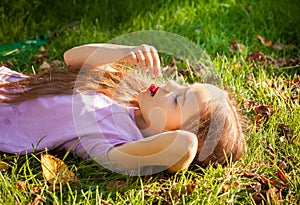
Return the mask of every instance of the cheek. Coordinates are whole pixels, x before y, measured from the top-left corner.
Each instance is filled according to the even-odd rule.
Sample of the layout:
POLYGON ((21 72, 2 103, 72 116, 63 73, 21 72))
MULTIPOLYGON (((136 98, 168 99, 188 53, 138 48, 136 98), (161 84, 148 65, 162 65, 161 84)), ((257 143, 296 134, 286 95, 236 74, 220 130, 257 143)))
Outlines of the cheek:
POLYGON ((149 112, 149 118, 152 122, 156 121, 157 122, 166 122, 167 120, 167 115, 165 111, 165 110, 160 107, 156 107, 152 108, 149 112))
POLYGON ((167 121, 167 116, 165 112, 162 108, 158 107, 155 107, 151 109, 147 115, 149 119, 149 125, 150 125, 149 129, 155 130, 157 132, 161 132, 165 131, 168 122, 167 121))

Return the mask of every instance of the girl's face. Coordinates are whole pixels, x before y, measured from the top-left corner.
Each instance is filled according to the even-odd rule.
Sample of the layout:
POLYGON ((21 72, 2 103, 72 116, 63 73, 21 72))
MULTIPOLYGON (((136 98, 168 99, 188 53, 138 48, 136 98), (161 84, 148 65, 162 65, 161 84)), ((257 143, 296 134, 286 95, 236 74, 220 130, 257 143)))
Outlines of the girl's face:
POLYGON ((165 86, 162 86, 157 89, 153 86, 142 92, 138 96, 138 101, 140 108, 140 113, 146 125, 146 129, 142 130, 142 132, 150 135, 159 133, 161 132, 179 129, 182 124, 193 117, 198 116, 205 110, 208 108, 210 99, 210 93, 208 90, 207 85, 203 84, 196 84, 185 86, 180 85, 173 81, 168 81, 165 86))

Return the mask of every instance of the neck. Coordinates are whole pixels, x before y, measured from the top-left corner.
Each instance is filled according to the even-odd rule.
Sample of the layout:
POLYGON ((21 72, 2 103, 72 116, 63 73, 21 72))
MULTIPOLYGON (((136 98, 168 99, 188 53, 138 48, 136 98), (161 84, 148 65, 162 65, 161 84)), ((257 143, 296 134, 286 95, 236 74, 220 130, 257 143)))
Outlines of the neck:
POLYGON ((143 130, 147 128, 146 122, 145 121, 142 115, 140 110, 138 109, 134 111, 134 114, 135 122, 137 126, 140 130, 143 130))
MULTIPOLYGON (((140 131, 144 138, 152 136, 158 134, 162 132, 161 126, 157 125, 153 125, 146 123, 146 122, 140 110, 135 110, 134 114, 135 122, 140 131)), ((163 124, 165 123, 161 123, 159 124, 163 124)), ((167 130, 162 130, 165 131, 167 130)))

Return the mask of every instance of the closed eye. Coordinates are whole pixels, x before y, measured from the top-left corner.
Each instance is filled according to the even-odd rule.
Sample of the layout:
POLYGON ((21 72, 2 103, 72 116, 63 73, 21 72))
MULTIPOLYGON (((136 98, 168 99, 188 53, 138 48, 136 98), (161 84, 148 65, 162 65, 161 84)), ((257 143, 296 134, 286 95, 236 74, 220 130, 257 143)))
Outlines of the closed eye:
POLYGON ((176 103, 178 103, 178 98, 181 96, 177 95, 173 95, 174 101, 176 103))

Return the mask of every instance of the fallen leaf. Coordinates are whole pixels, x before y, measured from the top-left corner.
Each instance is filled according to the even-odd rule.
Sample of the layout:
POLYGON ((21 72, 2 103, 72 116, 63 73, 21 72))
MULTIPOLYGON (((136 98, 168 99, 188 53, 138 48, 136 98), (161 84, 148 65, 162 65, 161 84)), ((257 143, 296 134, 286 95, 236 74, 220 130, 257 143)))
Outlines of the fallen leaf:
POLYGON ((285 170, 287 169, 287 166, 285 162, 283 161, 281 162, 280 162, 278 166, 280 168, 278 169, 285 170))
POLYGON ((271 178, 269 179, 270 183, 270 184, 279 189, 283 189, 287 187, 285 186, 287 185, 283 184, 276 179, 275 178, 271 178))
POLYGON ((114 181, 110 181, 106 187, 106 189, 110 190, 111 189, 127 188, 128 187, 126 181, 120 180, 116 180, 114 181))
POLYGON ((261 183, 257 182, 252 182, 254 183, 251 183, 245 186, 248 188, 252 188, 257 194, 260 194, 261 190, 261 183))
POLYGON ((58 184, 50 184, 49 186, 49 190, 60 190, 60 185, 58 184))
POLYGON ((247 6, 246 9, 247 13, 250 14, 251 12, 252 7, 251 6, 247 6))
POLYGON ((44 62, 40 65, 39 69, 44 70, 50 69, 50 64, 45 61, 42 61, 44 62))
POLYGON ((280 131, 280 136, 284 136, 288 141, 290 141, 294 135, 294 132, 288 125, 282 124, 279 125, 280 131))
POLYGON ((232 41, 231 42, 231 49, 234 51, 243 52, 241 53, 245 52, 245 45, 234 40, 232 41))
POLYGON ((260 205, 264 203, 262 202, 265 201, 262 196, 259 195, 261 194, 255 194, 253 197, 254 201, 256 205, 260 205))
POLYGON ((274 62, 279 66, 277 67, 292 66, 299 66, 300 64, 300 59, 298 58, 285 57, 283 58, 277 58, 274 62))
POLYGON ((280 180, 281 180, 286 184, 288 184, 288 181, 286 177, 286 173, 282 170, 278 170, 277 173, 278 176, 280 180))
POLYGON ((256 36, 260 41, 263 45, 267 47, 272 46, 272 44, 273 44, 271 40, 267 40, 262 36, 257 34, 256 36))
POLYGON ((9 164, 3 161, 0 161, 0 171, 7 171, 9 168, 10 167, 9 164))
POLYGON ((264 62, 271 64, 269 63, 274 63, 274 60, 269 56, 268 56, 261 52, 257 51, 256 51, 252 53, 247 56, 246 61, 255 62, 266 63, 264 62))
POLYGON ((46 48, 43 46, 42 45, 39 49, 40 52, 46 52, 46 48))
POLYGON ((295 84, 300 82, 300 75, 296 75, 298 76, 293 79, 293 83, 295 83, 295 84))
POLYGON ((272 46, 273 49, 278 50, 284 50, 284 46, 283 45, 278 43, 274 43, 272 46))
POLYGON ((42 172, 45 179, 51 184, 55 182, 61 183, 64 184, 67 182, 72 182, 78 184, 80 184, 80 180, 76 177, 74 173, 68 169, 67 165, 61 160, 51 155, 47 154, 41 154, 41 160, 42 172))
POLYGON ((101 203, 100 204, 106 205, 110 205, 112 204, 108 202, 101 199, 101 203))
POLYGON ((33 194, 40 194, 41 190, 41 188, 39 187, 34 187, 30 189, 29 192, 33 194))
POLYGON ((228 192, 226 191, 230 190, 231 186, 230 184, 226 183, 225 182, 222 186, 222 191, 224 192, 228 192))
POLYGON ((43 199, 42 198, 40 195, 36 195, 34 199, 29 203, 26 205, 37 205, 41 203, 39 202, 43 199))
POLYGON ((273 49, 278 50, 292 50, 296 48, 296 45, 291 44, 287 45, 284 45, 280 43, 276 42, 272 45, 272 47, 273 49))
POLYGON ((28 182, 19 180, 18 182, 17 180, 17 188, 20 190, 25 190, 27 187, 27 183, 28 182))
POLYGON ((296 48, 297 48, 297 46, 293 44, 288 44, 290 45, 286 45, 283 47, 287 50, 292 50, 296 48))
POLYGON ((262 115, 266 115, 270 116, 272 113, 272 105, 266 105, 268 106, 264 105, 258 105, 260 106, 256 106, 254 109, 255 112, 262 115))
POLYGON ((269 117, 275 112, 272 109, 272 105, 259 105, 253 108, 255 109, 253 109, 257 114, 255 118, 255 122, 257 127, 257 130, 260 129, 261 122, 264 121, 265 124, 269 119, 269 117))
POLYGON ((270 200, 271 204, 276 204, 274 203, 278 202, 279 198, 277 194, 278 192, 278 190, 274 187, 271 188, 266 191, 266 197, 270 200))
POLYGON ((275 187, 279 189, 283 189, 287 186, 286 185, 281 183, 274 178, 270 178, 270 179, 261 175, 251 172, 244 172, 243 175, 244 176, 248 178, 252 178, 257 180, 259 182, 266 187, 270 188, 269 187, 271 186, 269 186, 270 184, 275 187))
POLYGON ((194 184, 188 184, 186 185, 187 193, 188 195, 193 194, 197 187, 197 184, 193 183, 194 184))
POLYGON ((53 69, 56 69, 60 67, 62 65, 61 61, 57 60, 52 60, 49 64, 51 65, 49 66, 53 69))
POLYGON ((268 144, 266 147, 266 148, 269 152, 272 157, 274 158, 276 154, 272 146, 270 145, 272 144, 268 144))
POLYGON ((239 185, 239 183, 235 181, 235 183, 234 181, 232 185, 235 187, 238 187, 239 185))
POLYGON ((242 104, 245 109, 249 111, 250 110, 254 108, 256 106, 257 106, 258 103, 256 101, 252 100, 244 99, 244 97, 242 100, 242 104))

